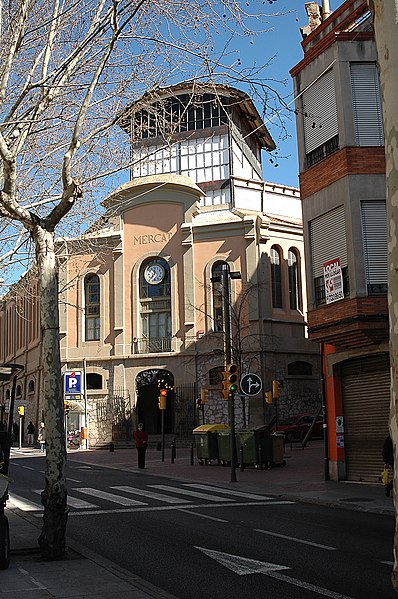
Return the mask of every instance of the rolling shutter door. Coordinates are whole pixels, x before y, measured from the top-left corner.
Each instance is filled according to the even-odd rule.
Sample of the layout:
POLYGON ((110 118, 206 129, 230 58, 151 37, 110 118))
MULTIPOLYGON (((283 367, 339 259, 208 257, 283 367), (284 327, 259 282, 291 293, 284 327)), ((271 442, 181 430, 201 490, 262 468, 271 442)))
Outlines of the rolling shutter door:
POLYGON ((364 251, 367 284, 378 285, 387 284, 388 276, 388 251, 387 224, 386 203, 379 201, 361 201, 361 208, 364 251))
POLYGON ((384 441, 388 431, 390 400, 390 381, 389 358, 387 354, 352 360, 342 364, 343 413, 344 417, 346 468, 348 480, 359 481, 378 482, 383 465, 381 454, 384 441))
POLYGON ((356 141, 359 146, 384 146, 384 138, 380 91, 377 64, 371 63, 351 63, 350 68, 355 130, 356 136, 356 141))
POLYGON ((342 268, 347 266, 347 255, 346 236, 344 207, 343 205, 310 221, 310 239, 312 260, 313 278, 323 276, 323 264, 329 260, 336 258, 340 258, 340 264, 342 268))
POLYGON ((306 154, 308 154, 334 137, 338 134, 338 125, 334 78, 334 74, 332 69, 330 69, 305 91, 302 96, 304 120, 304 133, 306 154))

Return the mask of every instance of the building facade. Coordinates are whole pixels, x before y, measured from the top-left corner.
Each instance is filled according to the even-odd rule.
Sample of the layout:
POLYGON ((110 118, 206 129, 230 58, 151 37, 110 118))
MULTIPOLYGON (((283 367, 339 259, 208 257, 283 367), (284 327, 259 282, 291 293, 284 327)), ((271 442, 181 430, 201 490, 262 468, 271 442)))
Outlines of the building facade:
MULTIPOLYGON (((253 372, 261 376, 265 391, 275 378, 284 381, 278 406, 279 418, 303 412, 317 412, 321 401, 319 378, 319 348, 306 337, 306 291, 300 197, 297 189, 269 183, 262 180, 261 152, 275 146, 250 98, 242 92, 223 86, 198 89, 186 83, 146 97, 126 109, 119 122, 130 138, 132 161, 131 179, 103 201, 104 213, 90 230, 79 238, 58 240, 61 357, 64 371, 81 371, 86 382, 85 392, 68 402, 67 429, 88 428, 89 446, 99 447, 112 442, 126 442, 136 421, 143 421, 149 434, 161 433, 161 416, 158 407, 159 389, 167 389, 164 431, 188 439, 195 425, 205 422, 228 422, 228 405, 219 395, 219 372, 224 370, 224 297, 219 284, 211 280, 225 268, 230 275, 230 296, 229 315, 232 332, 232 360, 237 363, 241 374, 253 372), (198 407, 199 396, 206 402, 198 407)), ((45 408, 40 396, 40 344, 38 323, 31 327, 29 317, 22 321, 13 296, 5 297, 0 315, 0 331, 10 331, 0 350, 0 361, 19 361, 25 365, 17 404, 25 400, 27 419, 45 419, 45 408)), ((277 408, 264 402, 264 394, 249 400, 236 399, 236 423, 238 427, 261 425, 270 421, 277 408)), ((2 391, 5 411, 10 390, 4 384, 2 391)))
POLYGON ((315 2, 307 3, 310 25, 303 30, 303 58, 291 71, 294 82, 300 174, 300 189, 302 201, 307 282, 309 338, 321 344, 323 357, 323 372, 328 422, 329 470, 331 478, 376 482, 380 473, 382 445, 388 431, 390 384, 388 344, 386 192, 383 125, 376 50, 371 16, 366 1, 348 0, 330 14, 328 3, 323 4, 326 15, 315 2))

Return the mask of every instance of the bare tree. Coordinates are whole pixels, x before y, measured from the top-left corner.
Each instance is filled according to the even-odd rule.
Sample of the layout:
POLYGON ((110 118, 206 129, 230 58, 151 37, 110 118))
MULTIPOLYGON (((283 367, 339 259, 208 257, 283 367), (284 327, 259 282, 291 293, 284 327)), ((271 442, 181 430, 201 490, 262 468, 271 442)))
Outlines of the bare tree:
MULTIPOLYGON (((386 164, 387 194, 388 248, 388 270, 389 274, 388 293, 390 332, 391 403, 390 408, 390 433, 393 440, 395 459, 397 465, 398 431, 398 387, 397 383, 398 371, 398 236, 397 232, 398 214, 398 112, 396 100, 398 95, 398 0, 368 0, 373 16, 376 44, 377 48, 383 107, 386 164)), ((398 592, 398 531, 396 527, 394 538, 394 564, 392 576, 392 582, 394 589, 398 592)), ((398 514, 398 472, 395 466, 394 479, 394 499, 396 516, 398 514)))
POLYGON ((67 514, 67 495, 65 481, 65 452, 59 340, 57 263, 55 249, 55 235, 80 233, 81 223, 87 226, 90 214, 96 214, 96 192, 105 172, 115 173, 129 162, 127 144, 118 144, 116 123, 123 107, 149 90, 192 77, 251 83, 271 106, 272 89, 261 78, 261 67, 246 71, 240 65, 240 58, 233 50, 232 41, 237 35, 250 40, 268 27, 263 2, 241 3, 231 0, 171 0, 166 3, 159 0, 85 0, 78 2, 51 0, 11 0, 5 4, 0 0, 0 217, 0 268, 9 283, 16 279, 35 262, 39 285, 43 377, 47 438, 45 488, 42 494, 44 518, 39 542, 44 559, 56 559, 64 555, 67 514), (217 50, 217 38, 222 39, 221 49, 217 50))

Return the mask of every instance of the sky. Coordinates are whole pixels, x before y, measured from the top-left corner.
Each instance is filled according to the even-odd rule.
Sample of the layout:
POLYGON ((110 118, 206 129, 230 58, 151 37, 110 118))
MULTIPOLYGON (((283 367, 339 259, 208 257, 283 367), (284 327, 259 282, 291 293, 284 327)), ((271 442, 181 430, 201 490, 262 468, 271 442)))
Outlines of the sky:
MULTIPOLYGON (((267 70, 271 79, 287 79, 287 84, 285 88, 278 86, 278 90, 283 92, 284 97, 293 109, 293 83, 289 72, 304 56, 301 44, 302 39, 300 28, 308 25, 308 18, 305 8, 306 0, 274 0, 271 6, 267 6, 267 13, 286 13, 268 19, 273 30, 264 33, 256 39, 249 49, 246 43, 240 50, 246 61, 253 60, 264 63, 272 56, 276 55, 273 63, 267 70)), ((296 134, 294 115, 285 110, 281 112, 289 138, 278 141, 279 129, 265 119, 266 125, 278 146, 279 150, 278 167, 270 163, 268 155, 263 152, 263 174, 264 180, 294 187, 298 187, 298 166, 296 134)), ((334 10, 341 5, 342 0, 330 0, 330 9, 334 10)), ((321 0, 318 0, 318 5, 322 4, 321 0)))

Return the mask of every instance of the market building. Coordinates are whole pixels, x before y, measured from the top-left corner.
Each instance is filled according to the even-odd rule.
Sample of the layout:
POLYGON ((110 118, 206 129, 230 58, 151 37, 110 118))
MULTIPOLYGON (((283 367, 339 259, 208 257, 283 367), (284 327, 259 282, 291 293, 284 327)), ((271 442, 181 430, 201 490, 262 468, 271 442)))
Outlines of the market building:
POLYGON ((305 4, 309 17, 309 25, 302 30, 304 58, 291 70, 294 83, 300 178, 300 190, 302 202, 307 282, 309 338, 320 344, 322 350, 328 425, 329 472, 332 479, 377 482, 382 464, 381 451, 388 429, 390 394, 387 288, 387 233, 385 163, 382 111, 374 33, 368 3, 362 0, 347 0, 331 13, 329 2, 325 0, 320 8, 315 1, 305 4))
MULTIPOLYGON (((252 372, 261 377, 264 391, 271 388, 273 379, 283 381, 277 406, 265 403, 263 392, 250 400, 236 399, 236 426, 259 426, 270 421, 278 409, 278 418, 303 412, 317 413, 321 405, 319 346, 306 338, 306 290, 300 196, 298 190, 262 180, 262 153, 276 147, 251 99, 239 90, 222 85, 198 87, 186 82, 145 96, 121 114, 120 125, 130 138, 132 161, 131 178, 102 201, 104 212, 96 224, 78 239, 58 239, 60 294, 60 337, 63 371, 82 373, 87 385, 80 396, 68 398, 67 429, 87 427, 89 447, 131 441, 131 426, 142 420, 150 434, 160 434, 159 389, 166 389, 165 431, 181 438, 189 438, 195 425, 205 422, 228 422, 228 403, 219 396, 219 372, 224 370, 223 292, 213 278, 226 268, 230 282, 230 319, 232 331, 232 360, 237 363, 241 374, 252 372), (198 407, 198 397, 206 402, 198 407)), ((22 362, 25 368, 18 382, 17 404, 26 404, 26 418, 37 422, 46 415, 41 397, 40 342, 37 303, 33 279, 31 292, 23 298, 5 297, 0 314, 0 360, 22 362)), ((2 404, 6 411, 10 388, 2 385, 2 404)))

